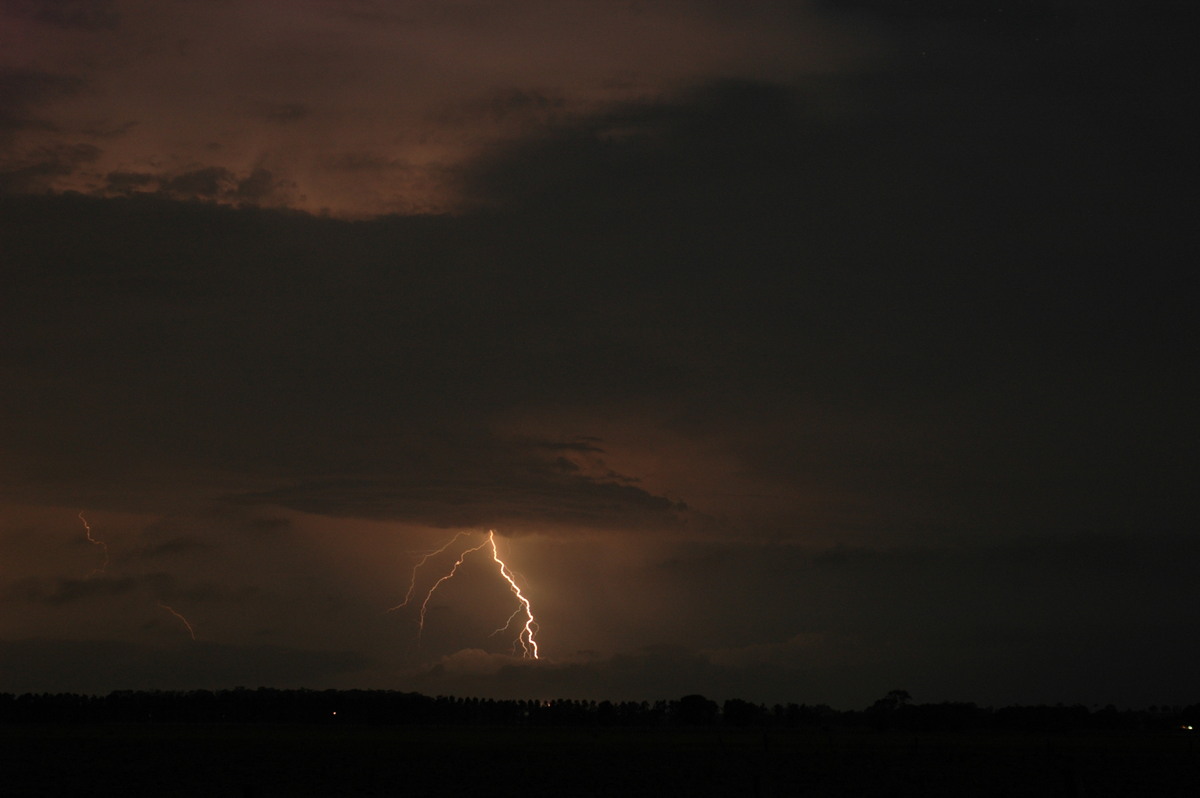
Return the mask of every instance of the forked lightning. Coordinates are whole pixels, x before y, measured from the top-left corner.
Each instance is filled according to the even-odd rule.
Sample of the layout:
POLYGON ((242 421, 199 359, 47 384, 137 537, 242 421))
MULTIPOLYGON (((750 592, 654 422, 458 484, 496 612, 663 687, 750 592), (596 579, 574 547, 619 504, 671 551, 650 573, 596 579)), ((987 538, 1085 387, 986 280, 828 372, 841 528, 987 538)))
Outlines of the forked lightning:
MULTIPOLYGON (((523 615, 524 619, 517 637, 513 644, 514 653, 517 646, 521 646, 523 659, 540 659, 536 637, 539 627, 535 619, 529 599, 523 593, 507 565, 499 556, 494 530, 489 530, 487 538, 478 545, 462 550, 448 572, 437 579, 425 594, 420 606, 417 620, 419 632, 423 632, 428 607, 433 595, 442 584, 455 576, 468 555, 490 546, 492 559, 497 565, 500 574, 520 604, 509 617, 505 625, 496 630, 493 634, 497 634, 511 628, 514 621, 523 615)), ((409 589, 403 602, 391 608, 389 612, 407 607, 413 598, 419 570, 432 558, 447 551, 457 541, 468 533, 460 532, 442 547, 423 556, 413 568, 409 589)))

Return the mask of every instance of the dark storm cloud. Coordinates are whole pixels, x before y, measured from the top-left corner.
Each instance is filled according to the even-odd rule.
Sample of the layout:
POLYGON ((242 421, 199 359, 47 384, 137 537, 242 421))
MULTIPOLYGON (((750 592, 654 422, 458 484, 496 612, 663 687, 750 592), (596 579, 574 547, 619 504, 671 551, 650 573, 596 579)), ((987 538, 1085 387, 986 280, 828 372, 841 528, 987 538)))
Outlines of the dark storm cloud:
POLYGON ((152 559, 162 557, 173 557, 181 555, 189 555, 199 552, 210 551, 215 548, 210 542, 194 537, 179 537, 177 538, 146 546, 138 551, 134 556, 141 558, 152 559))
POLYGON ((910 33, 916 30, 938 28, 955 31, 961 34, 964 30, 1033 41, 1041 35, 1068 36, 1082 28, 1094 33, 1102 29, 1119 37, 1128 35, 1128 26, 1144 29, 1170 28, 1182 20, 1187 13, 1187 5, 1173 0, 1150 0, 1144 3, 1133 0, 1017 0, 1013 2, 997 2, 993 0, 909 0, 899 3, 882 0, 819 0, 818 6, 832 13, 878 20, 910 33))
POLYGON ((5 597, 11 601, 24 601, 58 607, 143 593, 165 600, 184 598, 193 601, 211 600, 219 592, 211 585, 202 585, 183 588, 172 575, 165 573, 153 573, 134 576, 112 576, 98 572, 89 578, 49 580, 40 578, 30 578, 16 584, 5 597))
POLYGON ((23 152, 19 156, 7 158, 0 165, 0 193, 18 193, 44 190, 49 179, 72 173, 81 166, 94 162, 100 154, 100 149, 89 143, 47 145, 23 152))
POLYGON ((819 0, 818 5, 836 12, 864 15, 884 20, 890 23, 909 26, 932 23, 949 23, 1007 35, 1027 35, 1055 28, 1070 19, 1071 13, 1081 5, 1077 0, 1018 0, 1014 2, 996 2, 992 0, 908 0, 898 3, 885 0, 819 0))
POLYGON ((149 194, 176 200, 222 201, 238 204, 271 205, 280 197, 280 190, 288 188, 287 182, 277 179, 271 171, 260 168, 239 174, 222 167, 206 167, 179 173, 111 172, 106 175, 103 193, 110 196, 132 196, 140 194, 149 194))
MULTIPOLYGON (((909 514, 901 504, 945 507, 951 517, 933 523, 961 521, 960 505, 996 502, 998 524, 1025 524, 1063 501, 1054 523, 1138 523, 1144 507, 1156 516, 1185 494, 1182 478, 1160 455, 1177 449, 1177 430, 1159 426, 1163 414, 1187 426, 1180 401, 1191 346, 1182 328, 1189 313, 1170 288, 1186 272, 1176 240, 1184 220, 1170 198, 1183 192, 1167 161, 1151 157, 1143 174, 1116 176, 1101 141, 1118 150, 1130 147, 1123 122, 1082 124, 1076 113, 1092 104, 1081 95, 1075 108, 1052 108, 1016 91, 1027 79, 1017 74, 1010 94, 978 119, 953 108, 882 102, 866 117, 807 117, 804 98, 750 83, 720 86, 689 105, 633 108, 528 144, 476 172, 486 194, 587 242, 578 259, 625 289, 613 313, 654 346, 688 335, 687 357, 705 349, 702 372, 717 377, 697 391, 711 407, 746 416, 789 403, 796 409, 795 434, 763 435, 748 454, 748 467, 836 487, 858 482, 853 501, 892 505, 883 514, 897 520, 909 514), (1014 482, 986 498, 968 483, 997 468, 1014 482), (627 268, 631 261, 654 265, 639 273, 627 268)), ((941 76, 894 76, 901 99, 942 85, 941 76)))
POLYGON ((55 99, 76 94, 83 89, 86 84, 84 80, 78 77, 36 70, 4 68, 0 72, 0 106, 5 114, 13 114, 55 99))
POLYGON ((0 642, 0 670, 5 674, 6 688, 14 692, 42 691, 50 683, 59 691, 102 694, 118 689, 193 689, 199 687, 231 687, 239 685, 307 686, 326 683, 331 677, 362 669, 367 660, 356 652, 304 650, 275 646, 236 646, 202 642, 159 648, 119 641, 70 641, 32 639, 0 642))
MULTIPOLYGON (((86 82, 80 77, 35 70, 0 68, 0 144, 6 144, 16 130, 27 128, 52 127, 49 123, 38 119, 34 114, 38 107, 58 99, 75 95, 84 89, 86 82)), ((0 167, 4 166, 4 162, 0 160, 0 167)))
POLYGON ((430 116, 430 120, 441 126, 468 126, 476 124, 481 117, 494 123, 517 123, 528 129, 535 129, 572 115, 570 105, 565 97, 554 89, 530 87, 511 87, 489 91, 478 97, 462 101, 435 111, 430 116))
POLYGON ((289 103, 262 103, 259 107, 260 112, 269 120, 278 124, 288 124, 300 121, 312 115, 312 108, 305 103, 291 102, 289 103))
POLYGON ((621 233, 645 232, 641 226, 669 220, 674 229, 682 223, 698 228, 718 217, 741 223, 746 215, 769 206, 797 188, 791 183, 801 162, 806 131, 798 127, 805 116, 792 89, 748 81, 726 81, 707 86, 680 100, 629 104, 540 132, 472 165, 466 174, 467 194, 527 211, 536 210, 573 214, 593 226, 613 219, 589 218, 595 213, 620 211, 621 233), (744 199, 754 203, 749 209, 736 204, 744 199))
MULTIPOLYGON (((570 527, 664 528, 678 525, 678 515, 688 507, 634 486, 631 479, 602 468, 597 475, 583 472, 584 467, 560 456, 549 460, 532 455, 540 448, 571 449, 578 445, 531 447, 521 442, 491 439, 473 446, 451 442, 441 451, 422 451, 412 470, 386 473, 374 479, 305 481, 280 489, 240 496, 241 502, 277 504, 318 514, 404 520, 436 526, 496 526, 508 533, 512 526, 554 524, 570 527)), ((599 448, 587 446, 588 453, 603 453, 599 448)))
POLYGON ((328 158, 323 164, 328 167, 337 171, 377 173, 381 171, 398 170, 407 170, 411 168, 410 164, 400 159, 377 153, 363 152, 350 152, 328 158))
POLYGON ((29 18, 46 25, 71 30, 99 31, 113 29, 119 25, 121 17, 115 0, 3 0, 0 4, 0 10, 16 16, 29 18))
POLYGON ((110 173, 106 176, 107 190, 117 195, 131 194, 143 190, 160 181, 153 174, 142 172, 119 171, 110 173))
MULTIPOLYGON (((673 515, 673 502, 593 468, 584 474, 495 428, 509 414, 630 408, 679 434, 727 440, 729 469, 767 483, 807 485, 830 501, 822 526, 905 530, 1172 526, 1190 518, 1187 386, 1193 384, 1190 312, 1178 282, 1187 258, 1174 233, 1187 221, 1168 197, 1180 177, 1164 153, 1133 152, 1145 169, 1114 172, 1109 151, 1130 148, 1125 123, 1096 124, 1086 92, 1060 108, 1024 92, 1020 73, 980 114, 909 98, 946 87, 946 75, 900 71, 894 75, 834 79, 843 93, 901 91, 864 112, 831 111, 813 92, 748 81, 716 82, 681 98, 620 106, 540 133, 470 165, 461 180, 482 210, 451 217, 342 222, 282 213, 225 210, 146 197, 109 203, 71 198, 8 201, 7 267, 21 294, 9 310, 5 358, 20 378, 4 401, 22 424, 5 430, 29 477, 51 470, 92 473, 97 450, 110 474, 166 463, 255 474, 284 482, 250 493, 319 511, 470 524, 488 516, 627 523, 673 515)), ((183 196, 254 193, 252 181, 215 168, 169 178, 183 196)))
POLYGON ((234 175, 228 170, 221 167, 209 167, 173 176, 162 183, 162 190, 169 195, 184 198, 214 199, 220 195, 233 191, 235 183, 234 175))
MULTIPOLYGON (((29 333, 10 340, 12 363, 27 370, 29 396, 50 388, 41 357, 53 350, 57 366, 106 382, 108 389, 84 396, 55 395, 75 408, 54 421, 66 457, 74 446, 66 432, 75 422, 106 439, 105 467, 164 454, 188 439, 225 450, 215 462, 197 450, 176 453, 219 468, 247 466, 273 474, 363 472, 363 476, 320 481, 306 499, 289 487, 271 494, 316 509, 373 515, 389 505, 441 523, 498 514, 507 520, 541 516, 587 520, 669 517, 677 505, 631 485, 607 468, 585 474, 563 471, 563 454, 590 449, 576 441, 554 446, 502 440, 493 433, 463 434, 521 396, 535 391, 572 392, 572 372, 594 381, 612 373, 602 365, 566 363, 577 352, 541 332, 536 314, 498 315, 488 305, 518 279, 495 271, 494 252, 486 264, 476 262, 472 248, 494 240, 494 231, 474 231, 479 243, 456 253, 440 274, 417 270, 405 248, 427 251, 458 225, 451 221, 387 221, 365 227, 266 214, 240 232, 224 226, 237 218, 217 209, 171 205, 144 198, 113 215, 83 223, 84 238, 65 247, 31 251, 20 277, 28 296, 46 300, 13 312, 29 333), (247 423, 244 456, 260 463, 236 465, 203 418, 215 412, 226 422, 247 423), (239 250, 257 251, 264 233, 294 253, 285 263, 250 263, 239 250), (86 327, 60 326, 48 315, 72 306, 93 316, 86 327), (540 363, 540 351, 524 352, 520 344, 537 337, 561 363, 540 363), (127 234, 140 240, 127 257, 109 249, 127 234), (169 341, 143 332, 167 319, 169 341), (315 280, 295 282, 301 271, 315 280), (171 412, 145 411, 153 404, 171 412)), ((515 296, 513 309, 540 312, 539 286, 529 286, 530 297, 515 296)), ((500 251, 503 267, 513 268, 516 250, 500 251)), ((547 307, 556 319, 568 310, 547 307)))
MULTIPOLYGON (((1126 0, 1027 0, 1017 3, 920 1, 895 4, 873 0, 824 0, 821 5, 834 13, 878 23, 891 42, 887 71, 923 93, 908 96, 908 101, 934 98, 977 114, 1015 91, 1067 106, 1077 113, 1096 114, 1095 121, 1106 127, 1124 124, 1171 124, 1183 121, 1181 103, 1187 84, 1197 76, 1197 63, 1186 33, 1187 5, 1166 0, 1145 3, 1126 0), (937 76, 942 85, 930 93, 929 76, 937 76)), ((1152 139, 1162 132, 1143 129, 1125 136, 1122 143, 1133 146, 1136 139, 1152 139)), ((1045 126, 1043 132, 1053 135, 1056 126, 1045 126)))
MULTIPOLYGON (((471 329, 459 329, 470 309, 426 305, 425 292, 444 290, 443 279, 395 272, 386 251, 375 254, 377 274, 343 267, 344 244, 354 249, 359 228, 341 223, 315 223, 335 239, 311 238, 313 222, 299 217, 259 217, 284 238, 298 232, 298 256, 277 279, 238 256, 244 234, 206 239, 206 233, 235 219, 218 210, 169 206, 145 198, 110 220, 119 228, 91 227, 76 252, 41 253, 22 274, 24 290, 49 302, 13 313, 30 324, 26 334, 10 341, 13 364, 29 370, 31 393, 47 387, 41 357, 53 350, 57 364, 108 382, 107 372, 133 391, 105 389, 66 414, 104 438, 108 466, 206 439, 224 451, 215 461, 198 451, 177 451, 218 468, 247 466, 277 476, 295 473, 310 492, 305 498, 297 488, 275 489, 274 498, 338 514, 404 512, 443 523, 498 513, 507 519, 546 514, 556 517, 668 515, 675 505, 622 482, 608 470, 586 475, 566 473, 555 461, 579 442, 553 447, 501 440, 487 431, 476 437, 454 428, 487 420, 491 402, 510 403, 513 387, 503 372, 520 366, 521 357, 504 335, 491 337, 511 353, 495 363, 487 351, 474 353, 474 336, 485 336, 486 308, 471 329), (245 456, 260 463, 236 465, 202 418, 216 411, 224 423, 248 423, 245 456), (43 312, 80 303, 100 311, 90 329, 58 326, 43 312), (144 241, 133 258, 104 260, 105 239, 123 229, 144 241), (142 336, 154 319, 169 320, 171 342, 142 336), (364 471, 364 476, 314 481, 301 475, 364 471), (322 276, 306 287, 292 283, 298 269, 322 276), (156 373, 168 380, 173 399, 155 395, 156 373), (174 230, 170 240, 148 235, 142 223, 174 230), (201 248, 184 255, 174 247, 189 238, 201 248), (167 415, 142 413, 150 404, 172 408, 167 415), (321 327, 309 328, 311 309, 327 320, 321 327), (367 416, 342 403, 345 397, 362 404, 367 416), (285 415, 313 413, 311 431, 302 419, 285 415), (375 424, 396 426, 396 433, 380 433, 375 424), (452 362, 456 354, 470 359, 465 365, 452 362), (305 375, 327 375, 312 383, 305 375), (317 302, 302 312, 298 303, 317 302), (88 419, 108 421, 92 428, 88 419)), ((426 223, 416 222, 412 229, 424 237, 426 223)), ((59 395, 69 405, 84 397, 59 395)), ((65 438, 63 455, 76 446, 65 438)))
POLYGON ((494 119, 498 121, 513 115, 523 115, 533 113, 543 114, 548 111, 566 107, 566 99, 552 92, 536 89, 511 89, 494 92, 485 102, 494 119))
POLYGON ((179 558, 185 561, 196 561, 199 555, 209 554, 227 558, 233 542, 282 546, 293 544, 295 530, 292 520, 278 515, 265 515, 253 510, 247 513, 243 507, 228 507, 210 504, 200 508, 192 507, 180 512, 165 514, 140 529, 137 544, 121 552, 123 558, 133 561, 179 558))

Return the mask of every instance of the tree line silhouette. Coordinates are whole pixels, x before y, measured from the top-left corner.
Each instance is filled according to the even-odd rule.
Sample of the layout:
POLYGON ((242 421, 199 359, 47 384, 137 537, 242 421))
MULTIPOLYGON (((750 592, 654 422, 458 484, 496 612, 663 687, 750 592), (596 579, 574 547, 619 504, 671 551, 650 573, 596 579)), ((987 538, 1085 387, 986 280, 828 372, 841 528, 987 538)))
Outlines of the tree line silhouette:
POLYGON ((471 697, 427 696, 419 693, 379 690, 248 689, 241 687, 226 690, 156 691, 119 690, 102 696, 68 693, 0 694, 0 724, 43 723, 317 723, 473 726, 720 727, 799 729, 861 728, 874 730, 959 731, 980 729, 1047 732, 1085 730, 1151 730, 1188 732, 1200 717, 1200 704, 1119 710, 1110 704, 1102 708, 1077 705, 981 707, 973 703, 953 702, 914 704, 906 691, 895 689, 863 710, 837 710, 822 704, 758 704, 735 698, 719 703, 695 694, 672 700, 643 701, 531 700, 503 700, 471 697))

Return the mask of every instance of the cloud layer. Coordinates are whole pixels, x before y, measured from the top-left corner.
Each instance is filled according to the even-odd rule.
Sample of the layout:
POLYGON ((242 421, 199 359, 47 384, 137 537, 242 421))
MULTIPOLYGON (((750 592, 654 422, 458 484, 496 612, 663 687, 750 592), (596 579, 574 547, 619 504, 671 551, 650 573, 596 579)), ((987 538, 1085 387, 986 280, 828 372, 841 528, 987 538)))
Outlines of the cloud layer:
POLYGON ((24 190, 78 190, 110 197, 137 193, 368 216, 388 212, 445 209, 462 201, 449 174, 464 161, 500 143, 618 101, 658 96, 713 74, 751 78, 825 71, 854 59, 863 46, 802 6, 790 2, 629 4, 524 2, 517 3, 329 2, 305 0, 281 9, 269 3, 218 4, 127 0, 102 4, 5 2, 0 8, 6 22, 0 76, 26 89, 2 123, 9 136, 0 155, 3 185, 24 190))
POLYGON ((127 3, 4 3, 0 45, 0 544, 4 548, 2 674, 57 674, 59 687, 112 682, 70 675, 69 659, 133 657, 146 685, 252 678, 255 658, 277 682, 619 698, 724 691, 759 700, 866 702, 902 684, 919 699, 1189 701, 1191 648, 1176 626, 1197 517, 1193 265, 1184 94, 1190 67, 1167 13, 1134 13, 1125 4, 1018 4, 997 23, 989 3, 788 3, 295 3, 127 3), (514 663, 496 629, 512 610, 512 595, 483 557, 437 593, 423 631, 401 603, 414 565, 459 532, 477 537, 493 527, 539 612, 547 660, 514 663), (109 547, 109 564, 83 534, 80 509, 109 547), (192 620, 200 648, 191 639, 160 601, 192 620))

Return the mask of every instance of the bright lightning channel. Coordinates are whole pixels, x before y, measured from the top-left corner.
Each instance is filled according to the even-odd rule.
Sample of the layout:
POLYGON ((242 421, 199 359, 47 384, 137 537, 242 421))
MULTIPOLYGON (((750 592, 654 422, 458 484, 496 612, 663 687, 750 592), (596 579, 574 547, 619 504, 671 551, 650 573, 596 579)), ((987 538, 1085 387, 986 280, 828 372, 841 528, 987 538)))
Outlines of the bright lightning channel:
MULTIPOLYGON (((523 649, 525 658, 539 659, 538 646, 535 639, 535 635, 539 628, 534 618, 530 602, 523 594, 505 563, 500 559, 495 541, 495 535, 494 530, 489 530, 488 542, 491 546, 493 559, 498 565, 501 574, 508 583, 511 591, 519 601, 525 613, 526 620, 518 636, 518 641, 523 649)), ((501 630, 508 629, 517 613, 515 613, 501 630)))
POLYGON ((77 515, 84 527, 86 539, 90 543, 101 548, 103 552, 103 562, 99 568, 93 569, 92 576, 105 574, 109 561, 109 549, 107 543, 93 537, 91 527, 81 510, 77 515))
MULTIPOLYGON (((494 530, 489 530, 487 539, 479 545, 462 550, 449 571, 436 580, 425 594, 418 613, 418 633, 423 633, 428 606, 434 594, 442 584, 455 576, 468 555, 490 546, 493 561, 497 564, 499 572, 520 604, 509 618, 505 625, 495 630, 494 635, 509 629, 520 615, 525 618, 513 647, 521 646, 524 659, 540 659, 536 635, 540 628, 535 619, 529 599, 524 595, 507 565, 499 556, 494 530)), ((402 603, 388 610, 389 612, 408 606, 414 594, 418 571, 431 558, 448 550, 466 532, 460 532, 442 547, 423 556, 414 567, 408 591, 402 603)))

